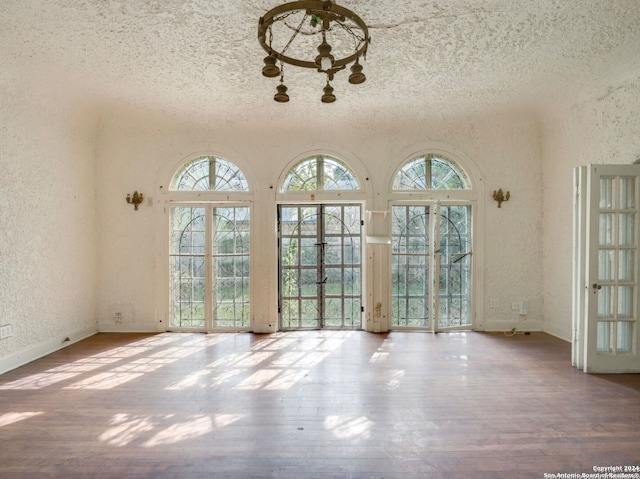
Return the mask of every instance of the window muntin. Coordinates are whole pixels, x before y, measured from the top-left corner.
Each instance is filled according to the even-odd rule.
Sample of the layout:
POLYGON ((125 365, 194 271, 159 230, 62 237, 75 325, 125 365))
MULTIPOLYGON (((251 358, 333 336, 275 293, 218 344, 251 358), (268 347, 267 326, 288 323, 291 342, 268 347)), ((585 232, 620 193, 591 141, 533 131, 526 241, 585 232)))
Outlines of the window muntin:
POLYGON ((224 159, 213 156, 204 156, 196 159, 184 166, 174 177, 171 186, 171 191, 249 191, 248 184, 244 175, 240 169, 234 164, 224 159))
POLYGON ((359 186, 354 173, 343 163, 335 158, 324 155, 318 155, 301 161, 294 166, 289 172, 285 178, 282 189, 284 191, 310 191, 327 190, 331 191, 340 190, 358 190, 359 186))
POLYGON ((452 161, 440 155, 429 154, 427 155, 422 155, 408 162, 400 168, 394 179, 393 186, 393 190, 399 190, 403 191, 412 190, 451 190, 470 189, 470 185, 467 174, 457 165, 452 161))

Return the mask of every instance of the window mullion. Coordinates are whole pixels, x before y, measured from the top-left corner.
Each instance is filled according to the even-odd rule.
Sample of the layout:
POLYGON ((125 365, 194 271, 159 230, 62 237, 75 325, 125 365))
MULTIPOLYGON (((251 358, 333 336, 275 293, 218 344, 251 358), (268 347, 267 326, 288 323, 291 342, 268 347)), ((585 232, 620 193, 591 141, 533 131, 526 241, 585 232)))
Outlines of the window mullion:
POLYGON ((208 331, 215 329, 215 321, 213 317, 213 307, 214 293, 213 289, 214 283, 212 275, 214 271, 212 263, 214 258, 212 249, 213 245, 214 224, 213 223, 215 208, 213 205, 207 205, 205 219, 205 306, 205 329, 208 331))

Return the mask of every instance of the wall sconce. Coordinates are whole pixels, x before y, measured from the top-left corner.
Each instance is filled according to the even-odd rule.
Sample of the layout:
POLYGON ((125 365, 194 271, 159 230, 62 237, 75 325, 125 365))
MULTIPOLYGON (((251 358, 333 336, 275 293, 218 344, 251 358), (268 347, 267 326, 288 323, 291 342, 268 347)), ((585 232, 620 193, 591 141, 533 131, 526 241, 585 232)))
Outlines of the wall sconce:
POLYGON ((134 191, 133 196, 129 194, 127 194, 126 201, 127 203, 132 204, 134 205, 134 209, 138 211, 138 205, 141 204, 144 198, 142 193, 138 193, 138 191, 134 191))
POLYGON ((498 203, 498 208, 501 208, 501 203, 504 202, 508 201, 510 197, 510 193, 508 190, 505 195, 502 189, 498 189, 496 192, 494 189, 492 196, 494 200, 498 203))

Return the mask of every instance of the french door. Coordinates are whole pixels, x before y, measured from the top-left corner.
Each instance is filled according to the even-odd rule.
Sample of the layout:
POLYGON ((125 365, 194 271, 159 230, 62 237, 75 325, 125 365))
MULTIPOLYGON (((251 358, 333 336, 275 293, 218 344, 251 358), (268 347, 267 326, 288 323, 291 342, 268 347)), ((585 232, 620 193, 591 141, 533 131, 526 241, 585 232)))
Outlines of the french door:
POLYGON ((573 347, 572 358, 573 364, 587 372, 599 373, 622 372, 640 372, 638 307, 639 292, 638 287, 639 264, 638 255, 640 188, 640 165, 593 165, 577 168, 574 173, 576 188, 576 200, 574 204, 574 246, 573 347))
POLYGON ((361 289, 362 279, 361 226, 361 204, 301 204, 297 205, 279 205, 278 210, 279 286, 279 320, 281 329, 309 329, 314 328, 359 329, 362 323, 362 308, 361 289))
POLYGON ((250 328, 249 249, 249 230, 250 210, 249 206, 235 205, 210 204, 194 205, 173 205, 169 209, 169 328, 176 330, 196 330, 203 331, 218 329, 246 330, 250 328))
POLYGON ((435 331, 453 329, 469 329, 472 325, 472 207, 468 204, 444 204, 434 203, 397 205, 392 206, 392 236, 391 240, 392 274, 392 315, 391 328, 429 329, 435 331))

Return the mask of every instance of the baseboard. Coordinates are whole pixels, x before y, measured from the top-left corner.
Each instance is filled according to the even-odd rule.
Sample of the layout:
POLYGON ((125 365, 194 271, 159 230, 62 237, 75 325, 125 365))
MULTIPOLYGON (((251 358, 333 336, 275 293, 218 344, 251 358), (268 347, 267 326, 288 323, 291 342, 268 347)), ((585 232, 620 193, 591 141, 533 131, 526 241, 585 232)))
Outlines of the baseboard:
POLYGON ((558 332, 552 329, 544 329, 543 331, 548 334, 557 338, 563 340, 567 342, 571 342, 571 334, 565 335, 558 332))
POLYGON ((543 331, 540 320, 519 319, 521 320, 509 321, 503 321, 485 320, 481 326, 477 326, 473 329, 477 331, 484 331, 488 332, 499 331, 511 331, 514 329, 519 332, 538 332, 543 331))
POLYGON ((30 346, 0 359, 0 374, 3 374, 54 352, 93 335, 98 332, 97 327, 91 327, 69 333, 65 335, 63 334, 35 345, 30 346))
POLYGON ((154 323, 122 323, 115 326, 112 322, 98 323, 98 331, 106 333, 156 333, 161 332, 154 323))

